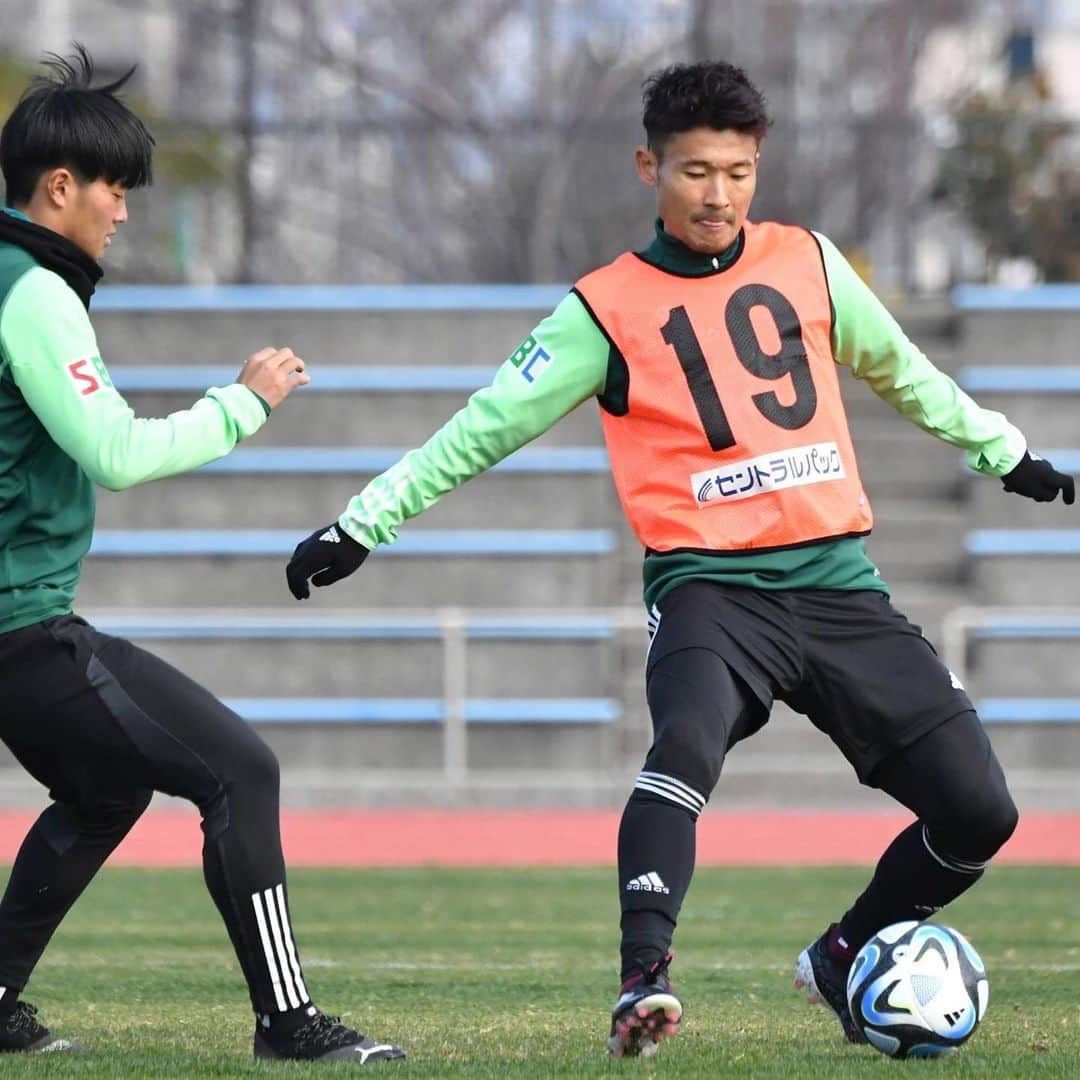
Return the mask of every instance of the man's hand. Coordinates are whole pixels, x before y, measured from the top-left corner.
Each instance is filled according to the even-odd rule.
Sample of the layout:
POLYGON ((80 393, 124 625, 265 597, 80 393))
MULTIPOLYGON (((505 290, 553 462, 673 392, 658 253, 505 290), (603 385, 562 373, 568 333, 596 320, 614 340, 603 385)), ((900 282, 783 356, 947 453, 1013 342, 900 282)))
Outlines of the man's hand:
POLYGON ((1075 482, 1072 476, 1058 472, 1049 462, 1030 452, 1025 452, 1023 459, 1008 473, 1001 478, 1006 491, 1023 495, 1039 502, 1052 502, 1060 491, 1065 505, 1073 505, 1075 497, 1075 482))
POLYGON ((317 530, 298 544, 286 569, 288 586, 293 596, 299 600, 309 598, 308 578, 317 587, 328 586, 353 573, 363 562, 370 551, 341 529, 339 525, 334 523, 317 530))
POLYGON ((305 371, 305 363, 288 348, 266 347, 252 355, 245 363, 237 379, 238 383, 246 386, 261 398, 272 409, 276 407, 296 388, 309 382, 310 378, 305 371))

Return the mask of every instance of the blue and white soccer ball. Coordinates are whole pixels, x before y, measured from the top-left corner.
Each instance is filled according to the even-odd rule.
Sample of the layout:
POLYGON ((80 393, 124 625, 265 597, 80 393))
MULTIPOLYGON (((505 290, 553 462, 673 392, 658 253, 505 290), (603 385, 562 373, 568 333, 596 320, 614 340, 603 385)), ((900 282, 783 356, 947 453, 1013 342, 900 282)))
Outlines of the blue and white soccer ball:
POLYGON ((874 1047, 893 1058, 921 1058, 938 1056, 959 1047, 971 1036, 987 1011, 989 985, 984 963, 970 943, 955 930, 932 923, 909 921, 887 926, 867 942, 856 955, 848 976, 847 993, 851 1015, 874 1047))

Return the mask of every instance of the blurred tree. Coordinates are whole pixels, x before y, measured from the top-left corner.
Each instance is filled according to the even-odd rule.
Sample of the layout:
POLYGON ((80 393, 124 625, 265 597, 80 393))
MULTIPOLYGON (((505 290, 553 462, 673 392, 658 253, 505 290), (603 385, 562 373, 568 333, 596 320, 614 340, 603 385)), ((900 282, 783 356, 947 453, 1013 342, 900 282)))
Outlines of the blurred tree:
POLYGON ((30 73, 30 68, 25 62, 0 51, 0 114, 5 118, 9 115, 26 86, 30 73))
POLYGON ((1046 86, 1036 77, 1011 83, 997 95, 982 93, 960 102, 954 114, 956 137, 943 156, 934 195, 960 209, 986 246, 989 278, 994 278, 1004 259, 1030 259, 1046 281, 1080 280, 1080 176, 1076 148, 1077 135, 1070 124, 1054 111, 1046 86))
MULTIPOLYGON (((115 266, 147 279, 194 273, 207 280, 302 281, 565 280, 648 238, 653 199, 634 177, 631 152, 641 142, 640 84, 648 72, 667 62, 717 57, 743 65, 769 98, 777 122, 767 138, 755 214, 815 226, 873 266, 876 283, 885 288, 911 285, 917 229, 926 219, 938 148, 929 141, 914 97, 922 63, 942 26, 961 24, 965 36, 991 19, 978 0, 680 0, 364 0, 194 0, 179 6, 160 0, 99 0, 100 7, 128 20, 151 5, 158 13, 157 98, 174 116, 171 130, 155 115, 161 179, 176 213, 153 215, 154 241, 112 253, 115 266)), ((1069 212, 1071 181, 1047 175, 1042 188, 1061 190, 1064 203, 1040 208, 1040 219, 1069 212)), ((92 24, 90 5, 72 6, 73 34, 92 24)), ((152 227, 141 213, 132 225, 133 239, 152 227)), ((11 82, 21 90, 25 66, 11 82)))
POLYGON ((731 0, 694 0, 686 50, 695 58, 718 57, 739 62, 765 91, 775 121, 764 145, 755 216, 791 221, 824 231, 845 250, 867 254, 872 248, 879 280, 903 290, 912 286, 914 221, 922 196, 918 165, 929 153, 912 98, 920 56, 936 30, 968 20, 979 7, 974 0, 940 0, 932 4, 901 0, 817 0, 811 3, 767 0, 751 5, 731 0))

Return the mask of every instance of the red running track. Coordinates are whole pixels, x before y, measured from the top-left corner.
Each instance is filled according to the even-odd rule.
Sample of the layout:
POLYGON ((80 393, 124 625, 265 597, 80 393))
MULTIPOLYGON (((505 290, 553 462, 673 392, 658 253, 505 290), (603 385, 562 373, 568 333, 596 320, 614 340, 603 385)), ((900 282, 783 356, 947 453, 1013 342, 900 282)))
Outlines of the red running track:
MULTIPOLYGON (((392 866, 471 866, 528 867, 614 864, 618 811, 538 812, 467 812, 411 811, 403 812, 288 812, 282 815, 283 843, 290 866, 351 867, 392 866)), ((908 815, 876 812, 715 812, 707 812, 697 824, 698 865, 830 865, 874 863, 893 836, 913 819, 908 815)), ((199 865, 202 836, 196 811, 153 811, 144 816, 110 860, 112 865, 171 867, 199 865)), ((1080 865, 1080 814, 1030 814, 1023 815, 1018 830, 996 860, 1005 863, 1080 865)), ((3 811, 0 815, 0 863, 10 863, 35 814, 3 811)))

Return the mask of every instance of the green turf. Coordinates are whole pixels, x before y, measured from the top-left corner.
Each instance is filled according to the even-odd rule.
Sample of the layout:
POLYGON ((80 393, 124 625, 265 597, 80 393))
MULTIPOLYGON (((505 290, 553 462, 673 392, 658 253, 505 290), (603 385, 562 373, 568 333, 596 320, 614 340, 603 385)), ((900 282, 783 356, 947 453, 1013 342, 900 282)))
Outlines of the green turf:
MULTIPOLYGON (((292 908, 309 987, 318 1002, 363 1030, 406 1047, 410 1061, 369 1067, 366 1072, 404 1077, 554 1077, 606 1076, 880 1078, 889 1075, 951 1077, 1080 1077, 1080 870, 1000 868, 942 917, 969 934, 987 962, 992 985, 988 1017, 969 1045, 944 1061, 892 1063, 867 1047, 846 1047, 831 1013, 808 1004, 791 989, 792 959, 866 879, 859 870, 707 870, 699 872, 684 910, 673 974, 687 1007, 683 1031, 651 1061, 610 1061, 604 1049, 608 1010, 614 997, 617 903, 612 871, 297 871, 291 877, 292 908)), ((349 1071, 349 1066, 271 1066, 250 1061, 251 1018, 239 972, 198 872, 105 870, 58 933, 26 994, 53 1029, 91 1044, 86 1056, 0 1057, 1 1077, 288 1077, 349 1071)))

